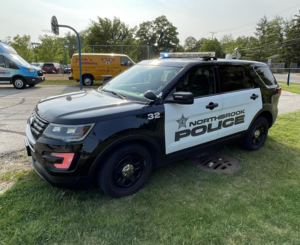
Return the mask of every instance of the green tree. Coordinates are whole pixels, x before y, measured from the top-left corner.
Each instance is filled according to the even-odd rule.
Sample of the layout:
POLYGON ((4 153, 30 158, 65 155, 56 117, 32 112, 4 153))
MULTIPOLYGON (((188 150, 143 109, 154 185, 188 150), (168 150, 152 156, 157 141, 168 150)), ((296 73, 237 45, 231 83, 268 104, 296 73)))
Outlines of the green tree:
POLYGON ((283 58, 287 66, 289 66, 291 62, 292 63, 298 63, 299 66, 300 64, 300 11, 299 9, 299 14, 295 15, 295 17, 292 22, 293 23, 287 24, 289 23, 285 23, 286 37, 285 41, 282 46, 283 50, 283 58))
POLYGON ((62 44, 61 39, 54 36, 46 35, 42 35, 44 36, 39 36, 39 40, 41 41, 41 44, 35 49, 38 57, 39 62, 56 62, 63 63, 63 48, 62 44))
POLYGON ((226 54, 229 53, 227 54, 232 54, 234 49, 236 48, 235 40, 234 39, 232 35, 232 34, 228 35, 224 35, 220 40, 220 43, 222 47, 222 48, 226 54))
MULTIPOLYGON (((87 45, 119 45, 134 44, 134 35, 136 28, 130 28, 123 22, 118 18, 114 17, 113 21, 107 18, 102 18, 98 17, 98 21, 91 21, 90 25, 86 32, 86 35, 84 43, 87 45), (121 39, 125 36, 124 40, 121 39), (114 39, 112 36, 113 33, 114 39)), ((94 47, 95 52, 110 52, 116 50, 120 52, 120 48, 116 49, 111 47, 94 47)))
POLYGON ((215 56, 219 58, 223 58, 224 57, 224 53, 222 47, 220 43, 217 39, 217 38, 212 39, 214 40, 205 40, 203 46, 198 50, 201 52, 215 52, 215 56))
POLYGON ((184 50, 187 52, 193 52, 198 50, 196 46, 197 42, 196 38, 195 38, 191 36, 190 36, 186 38, 185 41, 184 46, 184 50))
POLYGON ((160 50, 162 50, 166 49, 170 51, 177 51, 182 49, 179 44, 179 41, 177 29, 172 23, 167 20, 166 16, 159 16, 161 17, 157 17, 154 21, 150 21, 144 22, 139 25, 139 28, 136 33, 136 39, 137 37, 139 43, 141 44, 154 45, 160 50), (158 42, 160 36, 163 31, 163 35, 160 41, 158 42), (169 41, 169 46, 168 44, 169 41))
POLYGON ((15 49, 20 56, 29 62, 30 62, 32 56, 31 47, 31 40, 30 35, 26 35, 20 36, 18 35, 12 38, 14 39, 9 42, 11 46, 15 49))

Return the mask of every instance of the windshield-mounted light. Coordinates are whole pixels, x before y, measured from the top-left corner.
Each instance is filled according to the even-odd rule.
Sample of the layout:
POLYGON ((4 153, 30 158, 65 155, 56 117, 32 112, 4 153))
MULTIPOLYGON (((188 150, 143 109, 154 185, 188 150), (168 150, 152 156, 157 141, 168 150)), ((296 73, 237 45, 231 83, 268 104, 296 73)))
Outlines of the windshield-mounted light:
POLYGON ((76 125, 63 125, 50 123, 44 132, 43 135, 49 138, 62 140, 66 142, 73 142, 82 141, 88 134, 91 130, 93 128, 94 124, 76 125))

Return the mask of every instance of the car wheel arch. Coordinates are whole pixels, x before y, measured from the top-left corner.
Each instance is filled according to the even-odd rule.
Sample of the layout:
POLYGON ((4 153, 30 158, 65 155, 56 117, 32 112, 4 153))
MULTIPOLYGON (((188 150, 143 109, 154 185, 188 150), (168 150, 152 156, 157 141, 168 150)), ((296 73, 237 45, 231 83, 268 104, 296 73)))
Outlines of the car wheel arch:
POLYGON ((271 112, 269 110, 265 109, 266 110, 262 110, 258 112, 252 120, 249 126, 248 131, 249 129, 254 122, 258 117, 263 117, 267 119, 269 128, 271 128, 271 127, 273 124, 273 116, 271 112))
POLYGON ((20 78, 26 81, 26 79, 21 75, 15 75, 11 77, 11 79, 10 83, 12 84, 13 82, 16 78, 20 78))
POLYGON ((140 144, 146 148, 150 153, 153 163, 153 168, 160 165, 159 164, 159 158, 162 154, 161 150, 156 142, 152 139, 146 136, 127 136, 114 141, 112 144, 107 147, 98 155, 93 163, 89 172, 89 176, 94 176, 97 171, 98 168, 102 166, 102 164, 101 164, 106 157, 107 156, 114 150, 125 145, 132 144, 140 144))

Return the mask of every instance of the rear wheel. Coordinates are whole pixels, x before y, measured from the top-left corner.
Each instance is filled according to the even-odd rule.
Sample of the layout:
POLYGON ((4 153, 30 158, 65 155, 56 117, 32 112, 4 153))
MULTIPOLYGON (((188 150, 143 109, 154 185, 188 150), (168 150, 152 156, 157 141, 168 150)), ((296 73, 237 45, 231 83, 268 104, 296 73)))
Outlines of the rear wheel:
POLYGON ((243 146, 246 150, 253 151, 260 149, 264 144, 267 138, 269 128, 267 119, 264 117, 258 117, 251 126, 245 137, 242 142, 243 146))
POLYGON ((13 80, 13 84, 16 89, 24 89, 26 87, 26 83, 24 79, 22 78, 16 78, 13 80))
POLYGON ((152 166, 152 161, 151 156, 149 152, 145 147, 135 144, 132 144, 115 149, 113 153, 108 156, 103 163, 96 176, 96 180, 98 184, 105 193, 115 198, 126 196, 133 194, 142 188, 148 179, 150 175, 152 166))
POLYGON ((89 86, 93 85, 93 77, 90 75, 83 75, 83 83, 85 86, 89 86))

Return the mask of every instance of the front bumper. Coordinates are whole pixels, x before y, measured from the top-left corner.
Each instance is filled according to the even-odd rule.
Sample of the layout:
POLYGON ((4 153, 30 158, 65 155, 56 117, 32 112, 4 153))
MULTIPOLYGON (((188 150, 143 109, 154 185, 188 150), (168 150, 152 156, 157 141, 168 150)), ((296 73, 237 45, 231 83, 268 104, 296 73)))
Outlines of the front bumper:
POLYGON ((48 183, 54 186, 75 189, 79 189, 77 188, 84 189, 90 187, 92 181, 91 177, 87 176, 83 177, 76 177, 54 176, 49 174, 42 165, 31 156, 30 159, 31 159, 31 163, 34 169, 39 176, 48 183))
POLYGON ((32 165, 35 170, 40 177, 50 184, 54 186, 63 187, 73 189, 86 189, 90 187, 92 183, 93 175, 89 173, 90 166, 86 156, 80 152, 81 145, 75 145, 68 149, 66 149, 66 152, 76 152, 69 170, 58 170, 53 168, 52 165, 51 158, 49 161, 49 154, 52 152, 57 152, 50 148, 48 144, 52 145, 56 145, 59 147, 65 147, 56 140, 50 140, 41 137, 37 142, 31 133, 29 123, 26 126, 26 136, 24 140, 28 156, 30 156, 32 165))
POLYGON ((43 76, 39 77, 35 77, 27 76, 28 77, 24 77, 26 81, 27 84, 30 85, 35 85, 37 84, 45 81, 45 77, 43 76))

